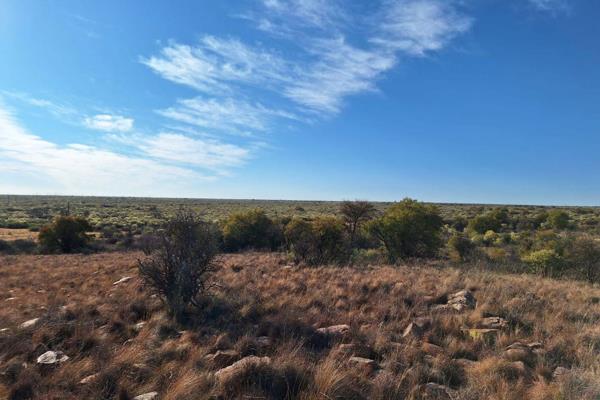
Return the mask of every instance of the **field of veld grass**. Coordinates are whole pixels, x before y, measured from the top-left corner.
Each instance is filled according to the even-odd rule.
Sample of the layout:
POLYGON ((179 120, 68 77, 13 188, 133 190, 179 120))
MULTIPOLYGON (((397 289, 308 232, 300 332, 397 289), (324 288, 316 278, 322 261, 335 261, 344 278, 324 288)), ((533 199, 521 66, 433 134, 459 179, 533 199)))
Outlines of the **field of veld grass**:
POLYGON ((304 267, 291 265, 282 253, 248 253, 220 256, 214 280, 217 284, 199 312, 183 323, 176 323, 167 316, 161 302, 140 285, 136 263, 142 252, 114 252, 88 255, 37 255, 1 256, 0 266, 0 399, 130 399, 195 399, 598 399, 600 394, 600 290, 583 283, 554 281, 533 276, 466 272, 429 263, 389 266, 338 267, 334 266, 304 267))

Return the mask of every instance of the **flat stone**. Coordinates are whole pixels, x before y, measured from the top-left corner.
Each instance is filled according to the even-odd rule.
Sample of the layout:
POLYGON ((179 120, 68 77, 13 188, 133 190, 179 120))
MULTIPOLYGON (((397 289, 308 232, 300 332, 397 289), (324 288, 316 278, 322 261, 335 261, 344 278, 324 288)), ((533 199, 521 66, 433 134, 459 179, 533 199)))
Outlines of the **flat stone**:
POLYGON ((508 327, 508 321, 503 318, 499 317, 489 317, 482 319, 479 324, 480 328, 495 329, 504 329, 508 327))
POLYGON ((88 376, 80 380, 79 384, 86 384, 90 383, 94 381, 99 377, 99 373, 97 373, 88 376))
POLYGON ((476 306, 476 299, 470 291, 466 290, 462 290, 449 296, 447 303, 448 305, 457 311, 462 311, 466 309, 474 309, 476 306))
POLYGON ((128 282, 128 281, 132 279, 132 277, 128 276, 124 277, 122 277, 122 278, 114 282, 113 281, 113 285, 117 285, 128 282))
POLYGON ((152 400, 157 398, 158 396, 158 392, 147 392, 149 393, 142 394, 137 396, 132 399, 134 400, 152 400))
POLYGON ((215 353, 206 355, 205 358, 210 362, 217 368, 223 368, 228 366, 232 364, 239 359, 240 356, 238 352, 233 350, 228 350, 222 351, 220 350, 215 353))
POLYGON ((266 365, 270 365, 271 359, 267 357, 247 356, 227 367, 221 369, 215 372, 215 378, 221 383, 227 382, 234 376, 242 371, 247 368, 254 367, 258 367, 266 365))
POLYGON ((37 322, 41 319, 39 318, 35 318, 24 322, 19 326, 22 328, 28 328, 33 326, 37 324, 37 322))
POLYGON ((47 365, 56 364, 67 361, 69 357, 60 351, 47 351, 47 352, 41 355, 37 358, 37 363, 40 364, 45 364, 47 365))
POLYGON ((317 329, 317 332, 330 336, 341 337, 345 336, 349 331, 350 330, 350 326, 345 324, 341 324, 339 325, 335 325, 327 327, 325 327, 317 329))

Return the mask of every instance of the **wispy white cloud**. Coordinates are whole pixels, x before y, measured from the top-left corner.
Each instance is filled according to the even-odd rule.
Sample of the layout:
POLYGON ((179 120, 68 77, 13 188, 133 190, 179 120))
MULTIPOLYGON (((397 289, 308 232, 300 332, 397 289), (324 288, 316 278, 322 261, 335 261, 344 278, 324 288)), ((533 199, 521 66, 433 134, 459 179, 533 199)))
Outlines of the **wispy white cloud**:
POLYGON ((387 48, 418 56, 423 55, 427 52, 439 50, 446 46, 453 38, 469 30, 472 24, 471 18, 457 11, 452 0, 386 0, 378 35, 371 41, 387 48))
POLYGON ((554 13, 561 12, 566 12, 570 10, 569 1, 567 0, 528 0, 531 5, 537 9, 541 11, 554 13))
POLYGON ((296 115, 286 111, 267 108, 259 103, 252 103, 231 98, 209 98, 197 97, 195 98, 179 100, 176 105, 163 110, 159 110, 158 113, 171 119, 204 128, 235 134, 250 134, 254 131, 267 131, 275 118, 298 119, 296 115))
POLYGON ((0 181, 0 191, 4 190, 4 185, 12 191, 38 193, 45 188, 54 192, 77 194, 108 194, 129 195, 160 194, 164 188, 166 194, 178 187, 200 180, 213 179, 197 172, 192 169, 155 161, 151 159, 125 155, 111 151, 81 144, 58 145, 33 134, 24 129, 7 110, 0 105, 0 158, 3 170, 10 174, 18 172, 19 179, 29 176, 38 179, 43 178, 45 187, 21 187, 17 182, 0 181))
POLYGON ((5 97, 17 100, 31 106, 41 108, 58 117, 66 117, 75 115, 76 113, 75 109, 67 105, 46 99, 32 96, 29 94, 21 92, 7 91, 1 91, 0 93, 5 97))
POLYGON ((142 59, 143 63, 167 80, 186 85, 213 96, 212 100, 183 100, 161 112, 165 116, 183 122, 211 128, 245 126, 250 130, 265 130, 265 120, 274 117, 288 117, 261 99, 265 89, 296 104, 295 115, 307 112, 328 115, 339 113, 348 96, 377 90, 377 82, 404 57, 419 56, 444 48, 457 36, 470 30, 472 20, 460 12, 454 0, 382 0, 378 10, 358 21, 349 17, 340 1, 331 0, 262 0, 263 14, 246 16, 274 38, 293 41, 299 51, 292 54, 284 54, 264 47, 245 44, 236 39, 205 36, 194 46, 172 43, 162 48, 159 55, 142 59), (252 105, 242 102, 233 103, 230 98, 256 98, 252 105), (356 36, 355 25, 361 25, 361 39, 358 44, 351 41, 356 36), (253 104, 268 104, 259 107, 253 104))
POLYGON ((134 125, 134 119, 125 117, 119 115, 103 114, 98 114, 93 116, 84 118, 83 122, 85 126, 91 129, 109 132, 128 132, 132 130, 134 125))

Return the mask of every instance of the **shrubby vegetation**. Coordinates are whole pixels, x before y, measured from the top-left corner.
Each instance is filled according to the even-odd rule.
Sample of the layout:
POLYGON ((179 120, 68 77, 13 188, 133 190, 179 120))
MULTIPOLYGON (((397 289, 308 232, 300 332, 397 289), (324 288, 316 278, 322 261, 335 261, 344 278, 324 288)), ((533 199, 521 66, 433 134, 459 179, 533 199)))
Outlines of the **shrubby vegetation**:
POLYGON ((67 253, 77 252, 85 249, 89 243, 90 239, 87 233, 91 231, 92 227, 86 219, 80 217, 68 216, 58 216, 52 224, 42 227, 39 233, 39 243, 44 251, 67 253))
POLYGON ((287 245, 293 256, 296 262, 303 262, 309 265, 316 265, 338 263, 346 261, 349 254, 349 239, 346 235, 342 221, 335 217, 329 216, 322 216, 310 221, 298 218, 293 219, 286 225, 285 234, 287 245))
POLYGON ((281 247, 283 240, 283 236, 281 227, 268 217, 263 209, 255 209, 247 211, 235 213, 228 217, 223 227, 223 246, 225 251, 237 251, 250 249, 259 250, 275 250, 281 247))

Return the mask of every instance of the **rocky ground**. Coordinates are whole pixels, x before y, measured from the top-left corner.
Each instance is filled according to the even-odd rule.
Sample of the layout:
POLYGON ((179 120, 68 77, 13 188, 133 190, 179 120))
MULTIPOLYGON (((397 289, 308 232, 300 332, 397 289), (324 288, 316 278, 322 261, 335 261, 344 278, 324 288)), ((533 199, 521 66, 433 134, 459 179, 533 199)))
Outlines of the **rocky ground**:
POLYGON ((50 256, 5 256, 0 262, 0 399, 169 399, 248 398, 287 399, 600 399, 600 289, 579 283, 553 281, 530 276, 513 276, 442 269, 424 265, 347 268, 332 267, 304 268, 290 265, 282 255, 254 253, 224 256, 215 280, 218 285, 186 324, 175 324, 166 315, 160 301, 140 286, 135 265, 140 253, 109 253, 92 255, 50 256))

